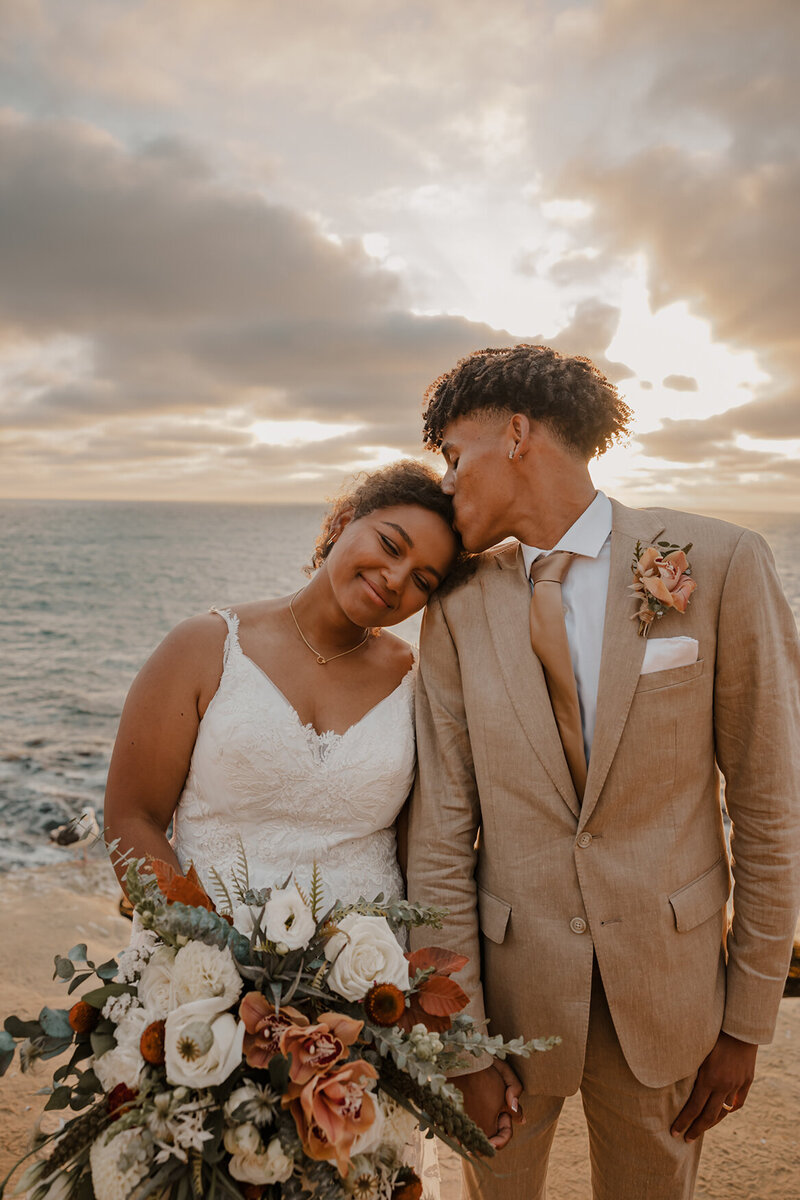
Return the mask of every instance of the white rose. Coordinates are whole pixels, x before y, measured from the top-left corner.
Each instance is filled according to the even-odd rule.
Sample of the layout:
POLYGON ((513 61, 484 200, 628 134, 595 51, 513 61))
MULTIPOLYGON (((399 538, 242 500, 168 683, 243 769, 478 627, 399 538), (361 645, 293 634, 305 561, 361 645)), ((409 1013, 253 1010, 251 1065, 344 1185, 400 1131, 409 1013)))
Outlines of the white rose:
POLYGON ((231 1126, 224 1131, 223 1138, 225 1148, 231 1155, 242 1154, 248 1155, 263 1152, 263 1143, 255 1125, 251 1123, 244 1123, 239 1125, 231 1126))
POLYGON ((170 1010, 170 993, 173 967, 176 953, 171 947, 161 945, 156 948, 142 972, 138 986, 138 995, 145 1007, 152 1014, 152 1020, 164 1019, 170 1010))
POLYGON ((409 986, 408 963, 385 918, 350 913, 337 923, 340 931, 329 939, 325 947, 326 958, 333 963, 326 978, 330 987, 347 1000, 361 1001, 374 983, 392 983, 405 992, 409 986))
POLYGON ((140 1074, 145 1065, 140 1049, 141 1035, 151 1019, 143 1008, 137 1007, 128 1011, 114 1030, 116 1045, 94 1060, 92 1066, 105 1092, 109 1092, 121 1082, 131 1088, 137 1087, 140 1074))
POLYGON ((241 1181, 260 1185, 279 1183, 288 1180, 294 1169, 294 1160, 284 1152, 279 1139, 275 1136, 264 1150, 254 1153, 235 1153, 228 1164, 230 1175, 241 1181))
POLYGON ((316 922, 296 886, 293 884, 284 889, 273 889, 270 899, 266 903, 264 915, 264 925, 266 938, 272 942, 285 944, 289 950, 305 948, 316 930, 316 922))
POLYGON ((171 971, 170 1004, 171 1010, 198 1000, 213 998, 219 998, 218 1011, 230 1008, 239 997, 243 984, 231 952, 227 946, 220 948, 197 941, 191 941, 177 952, 171 971))
POLYGON ((172 1011, 166 1019, 165 1034, 165 1068, 168 1081, 172 1084, 184 1085, 191 1088, 202 1088, 215 1086, 223 1082, 241 1062, 245 1026, 229 1013, 220 1011, 220 999, 212 997, 187 1003, 172 1011))
POLYGON ((107 1139, 107 1135, 104 1131, 93 1144, 90 1151, 90 1162, 93 1188, 96 1200, 118 1200, 131 1194, 148 1173, 148 1169, 143 1163, 136 1161, 125 1171, 120 1170, 119 1163, 122 1154, 131 1149, 141 1136, 141 1130, 134 1128, 123 1131, 107 1139))

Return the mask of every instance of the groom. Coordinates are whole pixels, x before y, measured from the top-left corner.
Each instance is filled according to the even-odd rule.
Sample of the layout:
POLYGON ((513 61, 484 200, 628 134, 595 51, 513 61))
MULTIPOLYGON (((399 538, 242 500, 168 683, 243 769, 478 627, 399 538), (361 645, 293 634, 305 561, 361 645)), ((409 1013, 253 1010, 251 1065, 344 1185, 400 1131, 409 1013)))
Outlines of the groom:
MULTIPOLYGON (((753 1077, 758 1044, 772 1039, 800 901, 800 719, 798 638, 767 547, 759 535, 723 522, 667 509, 629 510, 594 489, 586 464, 625 432, 631 414, 609 382, 588 360, 525 345, 474 353, 427 389, 424 439, 446 459, 444 490, 453 497, 456 523, 467 549, 478 552, 515 539, 482 557, 472 579, 429 603, 423 629, 417 715, 420 772, 410 812, 408 893, 414 901, 448 906, 448 945, 471 960, 458 978, 472 997, 470 1012, 507 1037, 560 1034, 560 1046, 520 1062, 526 1119, 489 1172, 465 1170, 469 1194, 499 1200, 533 1200, 544 1196, 547 1159, 563 1099, 580 1088, 589 1130, 593 1193, 600 1200, 681 1200, 692 1197, 703 1133, 743 1105, 753 1077), (720 771, 733 832, 728 854, 720 806, 720 771), (732 924, 727 918, 731 863, 735 886, 732 924)), ((511 1119, 500 1072, 488 1061, 460 1080, 472 1116, 504 1138, 511 1119)))

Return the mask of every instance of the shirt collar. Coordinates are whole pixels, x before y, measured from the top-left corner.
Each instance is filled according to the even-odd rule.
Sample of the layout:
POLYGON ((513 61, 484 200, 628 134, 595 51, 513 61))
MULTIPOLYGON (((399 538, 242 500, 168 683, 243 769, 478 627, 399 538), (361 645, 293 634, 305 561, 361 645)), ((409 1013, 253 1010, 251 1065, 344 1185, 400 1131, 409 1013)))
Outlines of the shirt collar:
MULTIPOLYGON (((591 503, 551 550, 566 550, 584 557, 597 558, 609 537, 612 529, 612 509, 611 502, 605 494, 599 490, 591 503)), ((521 546, 526 573, 529 574, 533 562, 542 554, 548 554, 553 551, 523 544, 521 546)))

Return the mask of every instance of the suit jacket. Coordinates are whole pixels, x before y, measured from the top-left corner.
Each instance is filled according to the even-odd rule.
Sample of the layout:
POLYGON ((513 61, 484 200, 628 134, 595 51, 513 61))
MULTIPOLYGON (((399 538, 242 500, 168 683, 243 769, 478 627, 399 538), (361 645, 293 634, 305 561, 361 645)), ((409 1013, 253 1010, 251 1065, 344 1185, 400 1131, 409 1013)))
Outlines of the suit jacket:
POLYGON ((759 535, 723 522, 667 510, 632 510, 614 502, 611 557, 595 730, 583 803, 579 804, 566 766, 542 671, 529 643, 529 587, 517 544, 487 554, 469 582, 429 604, 422 631, 417 711, 419 768, 409 816, 409 897, 451 909, 444 931, 417 930, 415 945, 438 942, 470 957, 458 979, 472 997, 470 1011, 506 1037, 560 1034, 561 1046, 518 1063, 526 1089, 543 1094, 571 1094, 580 1084, 588 1023, 593 955, 597 958, 621 1048, 634 1075, 647 1086, 661 1086, 694 1073, 722 1030, 751 1043, 770 1041, 785 978, 800 898, 800 658, 796 625, 782 593, 769 549, 759 535), (686 635, 699 641, 698 661, 690 665, 640 675, 647 640, 637 636, 631 569, 635 543, 652 544, 662 536, 673 544, 693 543, 690 558, 697 587, 686 614, 671 611, 652 625, 648 639, 686 635), (733 829, 731 853, 727 850, 720 803, 720 770, 733 829), (735 885, 732 926, 727 917, 731 863, 735 885))

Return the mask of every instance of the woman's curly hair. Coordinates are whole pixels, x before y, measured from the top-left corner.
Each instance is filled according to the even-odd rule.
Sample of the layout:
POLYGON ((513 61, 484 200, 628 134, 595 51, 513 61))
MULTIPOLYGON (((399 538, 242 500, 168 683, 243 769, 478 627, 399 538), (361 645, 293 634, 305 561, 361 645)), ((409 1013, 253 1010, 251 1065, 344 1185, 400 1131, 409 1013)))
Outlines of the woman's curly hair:
POLYGON ((490 348, 472 353, 432 383, 425 392, 423 440, 432 450, 441 447, 445 426, 459 417, 482 413, 520 412, 548 427, 554 436, 588 460, 603 453, 615 442, 628 435, 632 411, 619 395, 616 388, 588 358, 567 357, 548 347, 521 344, 510 348, 490 348))
POLYGON ((322 565, 333 547, 332 532, 339 517, 346 511, 351 512, 353 521, 379 509, 403 505, 417 505, 440 516, 452 531, 457 550, 455 562, 445 581, 449 589, 456 581, 463 581, 470 568, 472 557, 464 551, 459 535, 453 528, 453 510, 452 499, 442 491, 440 476, 429 467, 415 460, 409 459, 399 461, 376 471, 358 475, 335 499, 324 518, 307 573, 311 574, 322 565))

